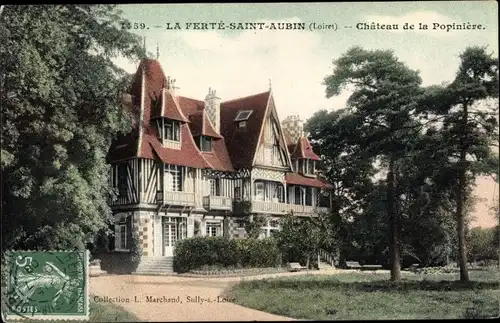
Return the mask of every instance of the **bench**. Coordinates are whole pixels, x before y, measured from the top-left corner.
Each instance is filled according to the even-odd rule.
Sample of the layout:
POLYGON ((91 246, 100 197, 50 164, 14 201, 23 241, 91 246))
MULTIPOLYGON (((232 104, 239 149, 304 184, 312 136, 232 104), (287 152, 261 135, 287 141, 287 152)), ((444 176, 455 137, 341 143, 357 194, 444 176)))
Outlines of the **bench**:
POLYGON ((307 269, 307 267, 305 266, 301 266, 299 263, 295 262, 293 263, 289 263, 290 271, 297 271, 305 269, 307 269))
POLYGON ((346 268, 349 269, 360 269, 363 267, 358 263, 360 262, 354 261, 346 261, 345 264, 346 268))
POLYGON ((378 269, 382 269, 382 265, 363 265, 361 268, 361 270, 372 270, 374 271, 378 269))

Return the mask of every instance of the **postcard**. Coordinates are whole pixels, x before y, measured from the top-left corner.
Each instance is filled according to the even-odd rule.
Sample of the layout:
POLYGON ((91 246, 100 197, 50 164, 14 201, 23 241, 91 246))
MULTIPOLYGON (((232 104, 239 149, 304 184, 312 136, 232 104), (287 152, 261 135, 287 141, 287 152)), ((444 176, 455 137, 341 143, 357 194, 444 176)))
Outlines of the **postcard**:
POLYGON ((498 3, 491 1, 406 2, 47 5, 1 5, 0 10, 0 96, 2 112, 1 161, 2 183, 2 310, 3 320, 134 322, 431 319, 471 319, 499 317, 500 261, 498 122, 498 3))

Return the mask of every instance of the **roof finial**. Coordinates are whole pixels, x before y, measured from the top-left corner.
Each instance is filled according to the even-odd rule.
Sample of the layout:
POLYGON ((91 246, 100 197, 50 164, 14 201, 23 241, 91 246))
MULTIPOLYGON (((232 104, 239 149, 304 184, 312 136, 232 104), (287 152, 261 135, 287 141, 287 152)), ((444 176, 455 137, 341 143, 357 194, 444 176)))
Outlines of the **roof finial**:
POLYGON ((269 91, 271 91, 272 86, 271 79, 272 78, 267 79, 269 80, 269 91))
POLYGON ((156 58, 158 61, 159 58, 159 54, 160 56, 159 51, 159 43, 157 43, 157 51, 156 58))

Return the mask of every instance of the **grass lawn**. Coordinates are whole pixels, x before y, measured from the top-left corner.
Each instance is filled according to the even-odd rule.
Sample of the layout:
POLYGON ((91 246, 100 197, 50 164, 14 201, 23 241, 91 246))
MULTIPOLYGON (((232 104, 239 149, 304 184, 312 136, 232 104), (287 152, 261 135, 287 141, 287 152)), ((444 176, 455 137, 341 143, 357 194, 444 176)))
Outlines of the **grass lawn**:
POLYGON ((243 282, 233 286, 226 296, 234 298, 237 304, 262 311, 294 318, 316 320, 417 319, 491 318, 499 315, 500 290, 499 285, 500 273, 499 270, 469 271, 471 282, 467 284, 460 283, 458 274, 414 274, 402 272, 403 280, 401 284, 395 284, 388 281, 389 273, 366 273, 358 272, 333 274, 329 276, 303 276, 243 282))
MULTIPOLYGON (((72 323, 85 322, 137 322, 140 320, 134 315, 126 311, 122 308, 118 306, 111 303, 95 303, 91 296, 89 300, 90 306, 90 321, 80 321, 74 320, 68 321, 48 321, 54 323, 59 322, 70 322, 72 323)), ((22 320, 23 322, 38 323, 49 322, 45 320, 22 320)))

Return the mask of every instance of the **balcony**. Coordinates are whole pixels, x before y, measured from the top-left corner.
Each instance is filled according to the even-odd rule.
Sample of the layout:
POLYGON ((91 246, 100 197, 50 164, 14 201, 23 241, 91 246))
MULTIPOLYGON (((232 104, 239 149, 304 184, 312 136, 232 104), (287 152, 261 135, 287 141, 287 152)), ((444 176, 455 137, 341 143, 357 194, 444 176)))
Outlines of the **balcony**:
POLYGON ((222 196, 216 196, 211 195, 203 197, 203 207, 207 210, 224 210, 231 211, 232 209, 232 200, 230 197, 222 196))
POLYGON ((284 214, 292 212, 295 214, 314 214, 321 213, 330 211, 328 207, 323 207, 303 205, 290 204, 286 203, 269 201, 256 201, 252 201, 251 213, 261 213, 280 214, 284 214))
POLYGON ((157 191, 157 202, 171 205, 186 206, 195 206, 195 198, 194 193, 189 192, 175 191, 157 191))

